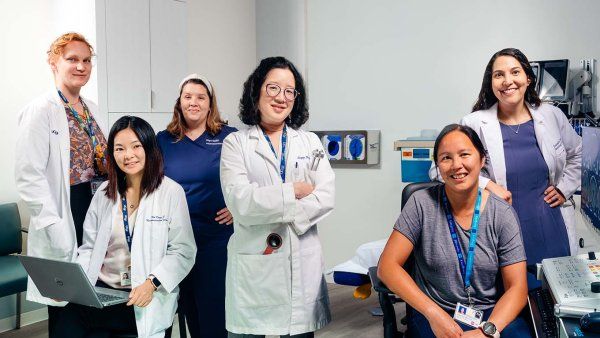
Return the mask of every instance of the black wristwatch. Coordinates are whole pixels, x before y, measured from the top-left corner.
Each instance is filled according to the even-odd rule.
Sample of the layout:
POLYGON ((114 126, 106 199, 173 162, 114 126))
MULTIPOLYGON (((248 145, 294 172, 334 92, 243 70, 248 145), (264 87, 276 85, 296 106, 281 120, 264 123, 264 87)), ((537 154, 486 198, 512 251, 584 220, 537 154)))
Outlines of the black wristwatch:
POLYGON ((154 286, 155 290, 156 290, 160 287, 161 283, 154 275, 149 275, 148 278, 153 286, 154 286))
POLYGON ((489 321, 486 321, 481 323, 480 328, 484 334, 488 337, 494 338, 498 338, 500 337, 500 333, 498 332, 496 327, 495 324, 489 321))

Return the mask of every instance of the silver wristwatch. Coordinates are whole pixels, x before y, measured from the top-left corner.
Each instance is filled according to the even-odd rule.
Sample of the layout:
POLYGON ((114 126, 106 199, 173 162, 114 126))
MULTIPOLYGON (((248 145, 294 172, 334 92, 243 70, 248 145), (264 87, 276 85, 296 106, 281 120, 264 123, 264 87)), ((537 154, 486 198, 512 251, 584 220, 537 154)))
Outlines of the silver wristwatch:
POLYGON ((499 338, 500 334, 495 325, 495 324, 489 321, 483 321, 479 327, 482 331, 487 337, 495 338, 499 338))

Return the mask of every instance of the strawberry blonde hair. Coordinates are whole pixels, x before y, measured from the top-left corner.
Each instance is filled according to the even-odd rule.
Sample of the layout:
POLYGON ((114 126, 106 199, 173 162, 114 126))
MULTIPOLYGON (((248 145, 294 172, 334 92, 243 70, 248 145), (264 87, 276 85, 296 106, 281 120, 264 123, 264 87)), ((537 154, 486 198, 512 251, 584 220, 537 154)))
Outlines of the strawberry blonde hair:
POLYGON ((70 32, 61 35, 57 39, 53 41, 47 53, 48 57, 48 62, 55 61, 57 57, 62 55, 64 51, 65 46, 69 43, 73 41, 77 41, 85 43, 89 48, 92 55, 94 51, 91 45, 82 34, 74 32, 70 32))

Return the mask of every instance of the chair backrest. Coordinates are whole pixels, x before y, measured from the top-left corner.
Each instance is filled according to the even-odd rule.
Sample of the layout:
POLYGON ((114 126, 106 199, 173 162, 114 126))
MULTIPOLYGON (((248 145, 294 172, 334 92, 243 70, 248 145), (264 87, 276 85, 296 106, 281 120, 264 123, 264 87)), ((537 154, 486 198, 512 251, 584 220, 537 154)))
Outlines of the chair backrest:
POLYGON ((16 253, 21 253, 22 249, 21 223, 17 203, 0 204, 0 256, 4 256, 16 253))
POLYGON ((403 209, 408 200, 413 193, 420 190, 429 188, 443 183, 436 181, 431 181, 429 182, 420 182, 410 183, 406 186, 404 188, 402 191, 401 202, 401 209, 403 209))
MULTIPOLYGON (((410 183, 404 187, 402 191, 401 202, 401 210, 402 210, 412 194, 417 191, 429 188, 443 183, 436 181, 431 181, 429 182, 418 182, 410 183)), ((412 276, 414 277, 414 255, 415 254, 411 253, 404 265, 405 270, 412 276)))

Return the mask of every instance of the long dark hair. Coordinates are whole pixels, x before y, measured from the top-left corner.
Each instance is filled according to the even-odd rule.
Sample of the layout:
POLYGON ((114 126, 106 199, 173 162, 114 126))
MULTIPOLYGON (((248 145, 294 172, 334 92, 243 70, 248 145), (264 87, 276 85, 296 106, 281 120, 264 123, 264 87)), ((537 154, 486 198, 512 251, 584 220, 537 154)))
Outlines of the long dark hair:
POLYGON ((455 124, 450 124, 443 128, 443 129, 437 137, 434 144, 434 148, 433 152, 434 158, 434 162, 437 167, 438 161, 438 156, 439 146, 444 137, 451 132, 458 131, 466 135, 473 144, 476 149, 480 155, 482 159, 485 159, 485 163, 487 163, 487 152, 480 138, 476 132, 470 127, 465 125, 455 124))
POLYGON ((262 60, 258 66, 245 82, 243 88, 243 92, 239 106, 240 111, 239 116, 241 120, 244 124, 252 126, 260 124, 261 120, 260 113, 258 106, 259 97, 267 75, 272 69, 289 69, 293 74, 295 81, 295 88, 298 93, 292 111, 286 120, 286 124, 294 129, 298 129, 307 121, 309 116, 308 107, 304 82, 301 75, 296 68, 290 61, 283 57, 269 57, 262 60))
POLYGON ((117 198, 117 193, 124 197, 127 187, 125 179, 125 174, 118 166, 114 157, 114 141, 117 134, 121 131, 129 128, 135 133, 143 147, 145 154, 145 165, 141 185, 141 197, 148 195, 155 191, 160 185, 164 177, 162 157, 154 131, 148 122, 140 118, 133 116, 123 116, 114 123, 110 131, 107 143, 108 175, 109 182, 104 191, 106 196, 114 202, 117 198))
POLYGON ((509 56, 514 58, 518 61, 525 72, 527 77, 530 81, 530 83, 526 90, 525 97, 525 101, 534 107, 537 107, 542 103, 535 89, 536 85, 536 77, 530 64, 527 58, 519 49, 513 48, 505 48, 493 54, 486 67, 479 95, 477 101, 472 108, 472 112, 488 109, 494 105, 498 100, 494 94, 492 88, 492 79, 493 65, 496 59, 501 56, 509 56))

